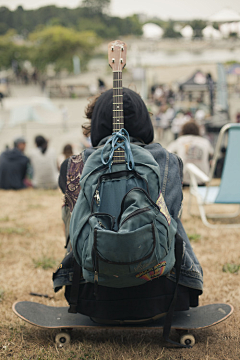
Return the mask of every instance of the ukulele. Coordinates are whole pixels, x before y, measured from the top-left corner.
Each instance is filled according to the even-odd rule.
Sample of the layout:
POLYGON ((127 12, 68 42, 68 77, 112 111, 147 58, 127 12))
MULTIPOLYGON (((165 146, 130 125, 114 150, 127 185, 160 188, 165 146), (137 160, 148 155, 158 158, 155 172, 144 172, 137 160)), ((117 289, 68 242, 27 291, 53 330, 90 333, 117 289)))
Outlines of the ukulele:
MULTIPOLYGON (((127 47, 125 43, 119 40, 115 40, 108 44, 108 58, 109 64, 112 69, 113 73, 113 132, 117 132, 124 127, 123 102, 122 74, 122 71, 126 64, 126 59, 127 47)), ((125 162, 125 152, 123 148, 118 148, 113 155, 113 163, 121 163, 125 162)))

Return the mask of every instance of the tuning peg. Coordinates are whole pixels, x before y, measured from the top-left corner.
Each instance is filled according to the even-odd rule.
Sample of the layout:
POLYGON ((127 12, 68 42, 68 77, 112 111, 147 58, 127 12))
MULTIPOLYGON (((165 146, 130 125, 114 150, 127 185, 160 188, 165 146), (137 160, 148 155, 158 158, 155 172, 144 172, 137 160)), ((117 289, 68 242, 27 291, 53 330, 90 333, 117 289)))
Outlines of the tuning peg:
POLYGON ((115 58, 112 58, 112 63, 116 62, 115 61, 115 58))
POLYGON ((111 50, 114 51, 114 46, 111 46, 111 50))

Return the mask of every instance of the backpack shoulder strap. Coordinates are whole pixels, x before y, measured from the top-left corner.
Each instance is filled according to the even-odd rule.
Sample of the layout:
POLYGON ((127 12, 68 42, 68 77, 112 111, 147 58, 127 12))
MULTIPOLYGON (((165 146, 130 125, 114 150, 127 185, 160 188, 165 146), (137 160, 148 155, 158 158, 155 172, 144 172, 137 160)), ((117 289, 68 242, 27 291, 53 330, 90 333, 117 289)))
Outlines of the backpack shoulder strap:
POLYGON ((177 233, 176 232, 175 252, 175 256, 176 260, 175 264, 176 278, 176 285, 171 304, 170 303, 169 309, 166 316, 163 331, 163 336, 164 340, 179 347, 190 347, 187 345, 182 345, 170 339, 169 340, 169 336, 171 328, 172 320, 176 303, 177 299, 177 293, 179 280, 180 276, 182 259, 183 253, 183 240, 181 236, 177 233))
POLYGON ((79 292, 79 284, 82 272, 82 270, 80 266, 74 258, 74 266, 73 277, 70 294, 69 304, 70 306, 68 310, 68 313, 77 313, 78 298, 79 292))

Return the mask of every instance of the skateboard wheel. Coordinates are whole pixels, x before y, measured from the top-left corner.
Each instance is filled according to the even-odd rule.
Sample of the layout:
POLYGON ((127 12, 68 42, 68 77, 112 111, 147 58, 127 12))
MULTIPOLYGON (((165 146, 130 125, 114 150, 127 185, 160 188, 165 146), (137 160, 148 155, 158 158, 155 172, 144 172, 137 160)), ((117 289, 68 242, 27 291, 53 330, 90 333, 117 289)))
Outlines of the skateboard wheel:
POLYGON ((185 345, 194 346, 195 342, 195 337, 191 334, 184 334, 186 335, 182 335, 180 338, 180 344, 185 345))
POLYGON ((55 341, 58 347, 62 347, 65 346, 70 343, 70 339, 71 339, 69 334, 64 332, 62 332, 58 333, 55 337, 55 341))

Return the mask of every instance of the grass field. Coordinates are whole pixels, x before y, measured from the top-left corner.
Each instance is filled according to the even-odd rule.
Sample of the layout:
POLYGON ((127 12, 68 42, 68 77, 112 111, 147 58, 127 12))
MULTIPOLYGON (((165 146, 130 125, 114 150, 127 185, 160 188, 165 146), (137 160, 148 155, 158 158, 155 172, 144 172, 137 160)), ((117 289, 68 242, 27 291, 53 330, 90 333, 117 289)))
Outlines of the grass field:
MULTIPOLYGON (((214 230, 205 228, 198 217, 189 217, 186 210, 188 197, 188 190, 184 190, 184 210, 182 220, 195 252, 201 263, 204 271, 204 292, 200 299, 200 305, 217 302, 227 302, 232 304, 235 310, 232 316, 224 322, 214 327, 193 332, 196 337, 196 345, 191 349, 180 349, 172 348, 161 341, 161 331, 152 331, 140 330, 136 331, 104 330, 73 330, 71 345, 65 348, 56 348, 54 341, 55 330, 43 330, 25 323, 12 312, 12 305, 15 301, 24 300, 36 301, 53 306, 65 306, 66 302, 62 291, 56 294, 52 290, 52 273, 63 258, 65 252, 61 209, 62 196, 59 190, 49 191, 28 189, 16 192, 12 191, 0 191, 0 345, 0 359, 49 359, 114 360, 118 359, 127 360, 145 359, 150 360, 188 359, 207 360, 240 360, 240 230, 232 230, 224 229, 214 230), (48 294, 51 298, 38 298, 31 296, 30 292, 48 294)), ((173 330, 172 337, 177 341, 177 336, 173 330)), ((193 208, 197 214, 197 207, 193 208)))

